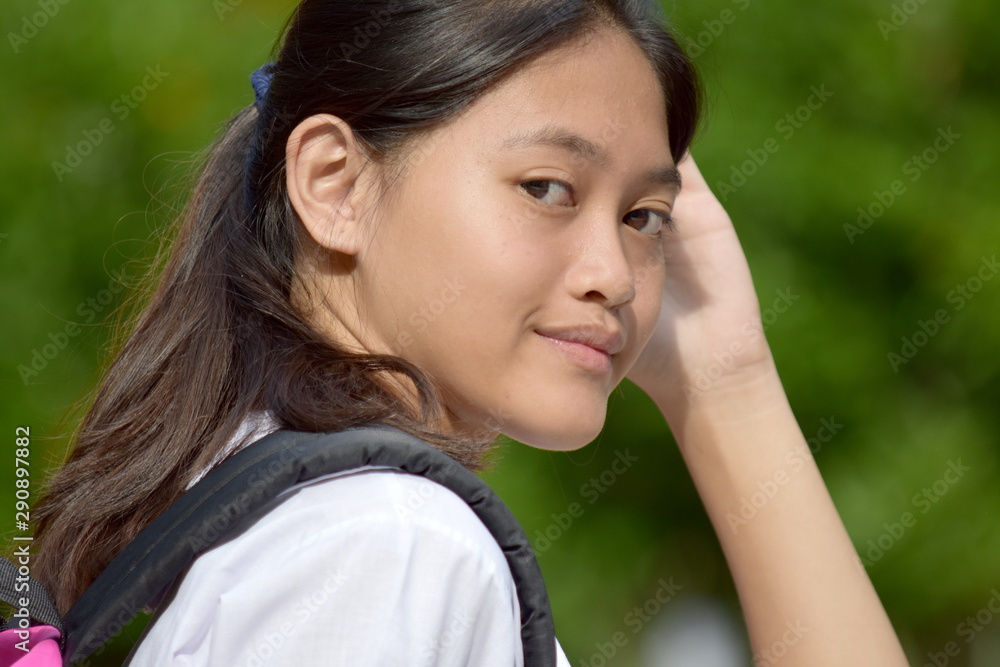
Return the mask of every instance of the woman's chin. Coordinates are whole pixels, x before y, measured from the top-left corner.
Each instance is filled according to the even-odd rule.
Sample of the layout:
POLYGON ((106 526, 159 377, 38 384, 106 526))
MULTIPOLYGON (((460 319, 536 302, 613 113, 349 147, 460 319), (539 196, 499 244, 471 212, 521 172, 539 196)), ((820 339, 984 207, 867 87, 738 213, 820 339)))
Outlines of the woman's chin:
POLYGON ((565 415, 556 415, 534 424, 521 423, 504 431, 504 435, 524 444, 540 449, 552 451, 572 451, 582 448, 597 438, 604 425, 606 410, 600 409, 585 417, 577 411, 565 415))

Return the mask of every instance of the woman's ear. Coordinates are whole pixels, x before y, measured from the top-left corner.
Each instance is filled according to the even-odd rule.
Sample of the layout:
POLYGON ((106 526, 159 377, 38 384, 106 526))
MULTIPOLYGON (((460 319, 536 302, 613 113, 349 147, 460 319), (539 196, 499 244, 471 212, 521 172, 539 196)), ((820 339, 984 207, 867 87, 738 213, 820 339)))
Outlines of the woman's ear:
POLYGON ((291 203, 310 236, 322 247, 355 256, 361 250, 364 230, 361 223, 360 194, 356 187, 365 159, 359 151, 351 128, 339 117, 327 114, 312 115, 298 124, 289 137, 286 146, 286 165, 287 189, 291 203))

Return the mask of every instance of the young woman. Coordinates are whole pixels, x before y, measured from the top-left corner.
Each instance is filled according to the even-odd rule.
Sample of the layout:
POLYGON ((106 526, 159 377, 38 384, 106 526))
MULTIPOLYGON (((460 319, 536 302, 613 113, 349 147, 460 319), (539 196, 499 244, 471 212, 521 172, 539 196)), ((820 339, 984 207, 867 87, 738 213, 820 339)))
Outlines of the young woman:
MULTIPOLYGON (((691 64, 641 0, 395 0, 384 2, 304 0, 290 21, 274 65, 255 74, 258 102, 238 114, 213 149, 188 206, 156 291, 106 376, 78 432, 72 458, 54 478, 40 515, 36 569, 65 610, 123 546, 217 461, 273 429, 332 431, 379 421, 416 434, 472 469, 481 468, 499 432, 538 448, 570 451, 590 442, 602 428, 609 393, 627 376, 655 400, 674 433, 731 564, 756 652, 780 642, 790 622, 805 630, 781 661, 786 665, 905 665, 895 634, 841 524, 789 407, 765 339, 749 270, 732 226, 688 152, 698 113, 698 88, 691 64), (734 532, 725 518, 793 455, 806 462, 753 521, 734 532), (696 381, 721 352, 733 361, 710 384, 696 381)), ((521 665, 518 608, 504 556, 464 502, 418 477, 383 469, 310 484, 238 537, 197 559, 135 655, 136 665, 521 665), (420 497, 419 510, 401 515, 395 508, 420 497)))

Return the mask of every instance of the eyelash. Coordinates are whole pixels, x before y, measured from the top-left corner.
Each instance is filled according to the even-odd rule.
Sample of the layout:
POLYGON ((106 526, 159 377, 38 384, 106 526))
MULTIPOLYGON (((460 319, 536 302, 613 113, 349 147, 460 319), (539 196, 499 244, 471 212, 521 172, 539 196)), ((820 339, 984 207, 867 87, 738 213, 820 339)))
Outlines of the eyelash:
MULTIPOLYGON (((661 236, 663 225, 671 232, 676 231, 676 225, 670 213, 656 209, 638 209, 631 211, 628 215, 640 211, 645 211, 660 216, 663 220, 660 227, 656 232, 651 234, 637 230, 649 236, 661 236)), ((532 179, 519 183, 521 188, 527 190, 524 186, 531 184, 549 184, 553 183, 558 184, 563 187, 566 191, 572 194, 573 190, 572 186, 564 182, 554 179, 532 179)), ((539 198, 533 197, 537 200, 539 198)))

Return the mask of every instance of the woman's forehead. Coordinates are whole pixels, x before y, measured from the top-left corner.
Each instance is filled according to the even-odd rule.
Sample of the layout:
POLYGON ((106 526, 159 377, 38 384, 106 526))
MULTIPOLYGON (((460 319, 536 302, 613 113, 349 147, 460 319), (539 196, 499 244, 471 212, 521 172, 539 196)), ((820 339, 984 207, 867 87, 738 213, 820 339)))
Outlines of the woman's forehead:
POLYGON ((607 30, 603 36, 594 38, 587 47, 564 47, 543 56, 499 84, 472 104, 443 134, 451 134, 455 143, 485 151, 490 155, 508 155, 513 152, 545 147, 561 149, 579 159, 605 166, 637 152, 662 156, 663 168, 671 167, 664 93, 656 73, 643 52, 623 33, 607 30))

